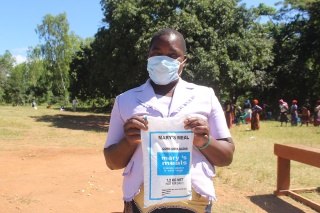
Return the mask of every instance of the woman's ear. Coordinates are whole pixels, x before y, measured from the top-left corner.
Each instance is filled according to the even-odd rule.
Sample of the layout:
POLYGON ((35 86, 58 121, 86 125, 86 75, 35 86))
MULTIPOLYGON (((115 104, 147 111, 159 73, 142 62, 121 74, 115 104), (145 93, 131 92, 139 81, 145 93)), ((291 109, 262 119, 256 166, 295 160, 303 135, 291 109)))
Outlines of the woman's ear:
POLYGON ((183 65, 185 65, 187 61, 187 56, 185 54, 184 57, 182 64, 183 62, 183 65))
POLYGON ((187 58, 187 55, 184 55, 184 57, 183 61, 186 62, 187 58))
POLYGON ((186 64, 187 58, 187 57, 185 54, 182 62, 180 65, 178 73, 180 77, 181 75, 183 70, 186 64))
POLYGON ((184 58, 182 62, 183 68, 186 66, 187 61, 187 57, 188 56, 184 55, 184 58))

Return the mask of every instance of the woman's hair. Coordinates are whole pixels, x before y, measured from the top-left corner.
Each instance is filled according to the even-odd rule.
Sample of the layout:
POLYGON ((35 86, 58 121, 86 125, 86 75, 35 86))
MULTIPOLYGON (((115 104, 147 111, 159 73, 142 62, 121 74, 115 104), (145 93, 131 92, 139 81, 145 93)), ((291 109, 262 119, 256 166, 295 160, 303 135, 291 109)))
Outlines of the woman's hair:
POLYGON ((171 28, 167 28, 163 29, 154 34, 151 40, 150 47, 150 49, 154 41, 160 38, 161 36, 168 35, 168 36, 172 34, 176 35, 179 39, 181 43, 182 49, 185 55, 186 53, 186 43, 184 38, 182 34, 179 32, 171 28))

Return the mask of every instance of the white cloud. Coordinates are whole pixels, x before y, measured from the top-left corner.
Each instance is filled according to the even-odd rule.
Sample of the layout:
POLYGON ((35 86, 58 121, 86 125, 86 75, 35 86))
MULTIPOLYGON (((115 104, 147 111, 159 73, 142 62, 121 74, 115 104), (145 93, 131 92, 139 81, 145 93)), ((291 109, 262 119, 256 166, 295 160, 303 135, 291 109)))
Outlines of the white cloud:
POLYGON ((23 47, 21 48, 17 48, 13 49, 13 54, 24 54, 22 55, 26 54, 26 53, 28 49, 27 47, 23 47))
POLYGON ((12 54, 16 61, 15 65, 21 64, 22 63, 26 61, 27 59, 26 57, 28 48, 26 47, 22 47, 20 48, 16 48, 12 50, 12 54))
POLYGON ((26 61, 28 59, 24 56, 20 55, 16 55, 12 56, 16 59, 16 65, 20 64, 26 61))

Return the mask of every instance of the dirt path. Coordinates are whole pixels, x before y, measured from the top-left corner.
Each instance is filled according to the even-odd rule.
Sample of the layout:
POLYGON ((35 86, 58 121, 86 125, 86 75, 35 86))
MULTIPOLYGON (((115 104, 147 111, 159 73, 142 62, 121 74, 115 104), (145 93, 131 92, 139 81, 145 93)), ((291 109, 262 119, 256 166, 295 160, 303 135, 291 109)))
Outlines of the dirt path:
POLYGON ((1 175, 0 182, 0 212, 12 213, 15 212, 22 212, 26 213, 31 212, 62 212, 66 213, 71 212, 92 212, 96 213, 109 212, 122 212, 123 205, 121 198, 121 171, 111 171, 105 166, 103 156, 101 152, 81 149, 73 149, 52 148, 48 149, 41 149, 18 152, 0 152, 0 171, 1 175))
MULTIPOLYGON (((122 181, 122 170, 112 171, 106 167, 101 150, 78 148, 38 148, 19 151, 4 151, 0 152, 0 172, 1 176, 0 183, 0 212, 9 213, 35 213, 40 212, 75 213, 89 212, 96 213, 120 213, 123 209, 122 193, 121 189, 122 181)), ((294 213, 315 212, 304 206, 286 199, 286 202, 271 195, 254 196, 250 197, 244 189, 242 192, 217 186, 217 193, 219 196, 219 200, 215 205, 219 206, 231 201, 241 205, 247 206, 249 212, 267 212, 271 213, 286 212, 294 213), (287 202, 294 203, 298 208, 294 206, 287 202)), ((224 212, 238 212, 226 208, 224 212)))
MULTIPOLYGON (((57 212, 72 213, 92 212, 97 213, 108 212, 117 213, 122 212, 123 208, 121 185, 122 183, 122 170, 114 171, 109 170, 105 165, 101 150, 78 148, 47 148, 28 149, 28 151, 8 151, 0 152, 0 172, 1 176, 0 183, 0 212, 13 213, 57 212)), ((217 187, 217 192, 219 195, 219 201, 214 205, 219 205, 230 202, 230 200, 237 200, 237 205, 242 205, 251 206, 251 212, 265 212, 278 213, 281 208, 285 212, 296 212, 298 213, 314 211, 302 211, 286 203, 279 199, 275 203, 273 195, 268 195, 248 198, 245 192, 240 192, 217 187), (268 204, 268 209, 262 206, 268 204)), ((306 206, 299 205, 302 210, 306 206)), ((231 212, 226 209, 226 212, 231 212)))

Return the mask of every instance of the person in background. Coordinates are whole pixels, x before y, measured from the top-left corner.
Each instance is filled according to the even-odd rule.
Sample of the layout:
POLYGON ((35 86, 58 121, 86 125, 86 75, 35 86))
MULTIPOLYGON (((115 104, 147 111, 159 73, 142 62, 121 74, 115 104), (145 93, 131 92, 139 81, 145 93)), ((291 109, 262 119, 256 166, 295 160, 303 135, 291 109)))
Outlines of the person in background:
POLYGON ((291 125, 293 126, 297 126, 298 120, 298 111, 297 100, 293 100, 292 102, 291 109, 291 125))
POLYGON ((225 103, 225 112, 226 122, 229 129, 232 127, 233 121, 233 107, 230 100, 227 100, 225 103))
POLYGON ((32 102, 32 107, 37 110, 37 106, 35 100, 32 102))
POLYGON ((175 30, 167 28, 156 33, 151 40, 149 50, 147 68, 150 78, 142 85, 125 92, 117 96, 111 114, 110 126, 104 148, 104 155, 107 166, 112 170, 125 168, 123 184, 124 213, 138 213, 142 212, 155 213, 173 212, 178 213, 210 213, 212 208, 212 201, 216 200, 211 176, 215 174, 214 166, 226 166, 231 164, 235 147, 228 128, 222 107, 212 88, 197 85, 185 81, 180 77, 187 59, 186 44, 182 34, 175 30), (144 172, 140 130, 148 130, 148 122, 142 117, 145 115, 159 117, 169 117, 188 116, 184 121, 185 128, 194 132, 192 159, 192 170, 190 170, 192 182, 192 201, 166 203, 144 208, 143 200, 144 194, 143 187, 144 172), (201 182, 195 181, 200 178, 201 182))
POLYGON ((242 108, 240 106, 236 106, 235 104, 235 114, 236 124, 239 125, 240 125, 241 121, 241 116, 243 116, 242 108))
POLYGON ((314 112, 314 126, 319 126, 320 124, 320 100, 317 100, 316 107, 315 105, 314 112))
POLYGON ((245 117, 246 123, 250 123, 251 121, 252 113, 250 100, 246 100, 246 101, 244 105, 243 109, 246 114, 246 119, 245 117))
POLYGON ((262 108, 257 104, 259 103, 257 99, 254 99, 253 102, 252 112, 251 125, 251 130, 259 130, 260 128, 259 118, 259 114, 262 110, 262 108))
POLYGON ((76 104, 77 102, 75 97, 72 102, 73 111, 75 112, 76 110, 76 104))
POLYGON ((287 116, 288 106, 287 102, 286 102, 281 99, 279 101, 280 113, 280 117, 281 127, 284 121, 285 122, 287 127, 288 118, 287 116))
POLYGON ((310 111, 311 105, 310 107, 309 99, 306 99, 305 102, 302 107, 301 123, 300 127, 301 126, 304 124, 306 124, 307 127, 310 121, 310 111))
POLYGON ((260 113, 260 120, 265 120, 263 119, 267 120, 267 109, 269 108, 269 104, 268 106, 265 102, 262 102, 261 106, 262 110, 260 113))
POLYGON ((91 109, 94 110, 96 109, 95 101, 93 101, 91 109))

